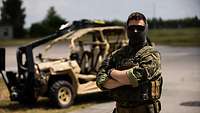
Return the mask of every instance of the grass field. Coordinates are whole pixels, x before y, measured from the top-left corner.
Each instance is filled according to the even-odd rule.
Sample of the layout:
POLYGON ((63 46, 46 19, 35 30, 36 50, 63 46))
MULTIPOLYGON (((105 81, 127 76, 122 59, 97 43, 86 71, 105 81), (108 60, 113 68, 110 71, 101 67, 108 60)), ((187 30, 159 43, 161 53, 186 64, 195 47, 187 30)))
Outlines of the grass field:
POLYGON ((185 28, 183 29, 157 29, 151 30, 149 31, 149 35, 152 41, 157 44, 164 45, 162 44, 166 45, 183 46, 200 46, 200 28, 185 28))
POLYGON ((3 39, 0 40, 0 47, 9 46, 15 46, 27 44, 32 41, 36 40, 36 38, 29 38, 25 39, 11 39, 7 40, 3 39))
MULTIPOLYGON (((149 36, 154 43, 155 41, 155 44, 164 45, 182 46, 200 46, 200 28, 183 28, 181 29, 157 29, 149 30, 149 36)), ((10 46, 23 45, 37 39, 31 38, 26 38, 28 39, 23 39, 5 40, 1 40, 0 42, 0 46, 10 46)))
POLYGON ((0 113, 68 113, 68 112, 76 110, 85 108, 97 103, 108 102, 106 101, 111 101, 111 100, 108 96, 104 96, 108 94, 106 93, 97 93, 93 94, 83 95, 77 97, 74 103, 71 107, 63 109, 56 108, 52 106, 51 105, 48 100, 49 99, 42 97, 44 98, 39 98, 38 102, 34 105, 30 106, 18 104, 17 102, 11 102, 9 98, 9 94, 7 89, 2 79, 0 79, 0 113))

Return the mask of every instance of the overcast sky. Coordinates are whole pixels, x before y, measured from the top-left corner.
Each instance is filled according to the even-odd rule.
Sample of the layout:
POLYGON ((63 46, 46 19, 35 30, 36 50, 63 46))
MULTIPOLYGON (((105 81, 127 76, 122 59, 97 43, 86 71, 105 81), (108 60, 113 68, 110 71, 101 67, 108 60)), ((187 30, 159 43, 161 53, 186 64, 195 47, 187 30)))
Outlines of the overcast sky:
MULTIPOLYGON (((100 19, 109 20, 118 19, 124 21, 126 20, 128 15, 133 11, 138 11, 144 13, 147 17, 148 18, 156 17, 160 17, 163 19, 174 19, 181 18, 198 16, 200 19, 200 0, 22 0, 24 1, 23 5, 26 9, 26 27, 29 27, 32 23, 40 21, 45 17, 50 6, 54 6, 56 11, 59 15, 67 20, 76 20, 85 18, 88 19, 100 19)), ((1 7, 2 3, 0 3, 1 7)))

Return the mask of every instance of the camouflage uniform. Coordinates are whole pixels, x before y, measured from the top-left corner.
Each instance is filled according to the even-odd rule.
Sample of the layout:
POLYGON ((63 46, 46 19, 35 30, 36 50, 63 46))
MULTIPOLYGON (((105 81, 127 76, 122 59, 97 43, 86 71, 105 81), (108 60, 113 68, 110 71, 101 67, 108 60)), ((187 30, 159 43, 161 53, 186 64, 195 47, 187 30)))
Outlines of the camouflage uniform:
POLYGON ((128 77, 130 81, 131 85, 127 85, 115 88, 110 90, 112 96, 116 102, 116 110, 115 108, 116 113, 158 113, 160 110, 160 103, 158 99, 160 98, 162 83, 161 73, 160 71, 161 67, 160 60, 160 56, 159 52, 155 50, 152 46, 147 46, 141 47, 143 48, 138 51, 136 50, 130 46, 126 46, 114 52, 108 57, 109 61, 109 66, 106 66, 103 61, 102 66, 101 66, 97 75, 97 81, 96 79, 97 86, 103 90, 109 90, 104 87, 103 87, 105 82, 109 79, 111 79, 108 75, 108 70, 112 68, 114 68, 118 70, 128 70, 127 73, 128 77))

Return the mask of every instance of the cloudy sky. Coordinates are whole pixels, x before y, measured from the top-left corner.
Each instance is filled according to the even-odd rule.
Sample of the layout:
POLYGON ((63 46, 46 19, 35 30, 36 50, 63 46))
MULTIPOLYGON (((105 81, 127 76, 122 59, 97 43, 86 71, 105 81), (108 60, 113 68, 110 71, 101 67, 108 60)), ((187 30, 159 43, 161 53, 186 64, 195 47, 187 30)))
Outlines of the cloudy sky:
MULTIPOLYGON (((58 14, 67 20, 76 20, 85 18, 90 19, 103 19, 107 20, 118 19, 124 21, 126 20, 128 15, 133 11, 139 11, 143 13, 149 18, 156 17, 160 17, 164 19, 174 19, 181 18, 198 16, 200 19, 200 0, 22 0, 24 1, 23 5, 26 9, 26 27, 29 27, 32 23, 40 21, 45 17, 50 6, 54 6, 58 14)), ((1 1, 0 3, 0 7, 2 5, 1 1)))

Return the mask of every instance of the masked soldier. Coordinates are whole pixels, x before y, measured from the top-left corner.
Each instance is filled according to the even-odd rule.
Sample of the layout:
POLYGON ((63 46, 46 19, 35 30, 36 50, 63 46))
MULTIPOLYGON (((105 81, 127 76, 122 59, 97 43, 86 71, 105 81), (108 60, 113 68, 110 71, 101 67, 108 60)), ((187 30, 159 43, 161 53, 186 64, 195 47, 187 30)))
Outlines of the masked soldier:
POLYGON ((161 109, 161 105, 159 100, 161 93, 162 87, 162 83, 160 57, 160 53, 148 43, 147 33, 148 27, 147 21, 144 15, 138 12, 134 12, 128 17, 127 24, 127 34, 129 39, 129 43, 127 46, 123 47, 118 50, 114 51, 108 58, 106 58, 99 69, 97 76, 97 81, 96 79, 97 86, 103 90, 109 90, 112 96, 116 102, 116 107, 112 113, 159 113, 161 109))

